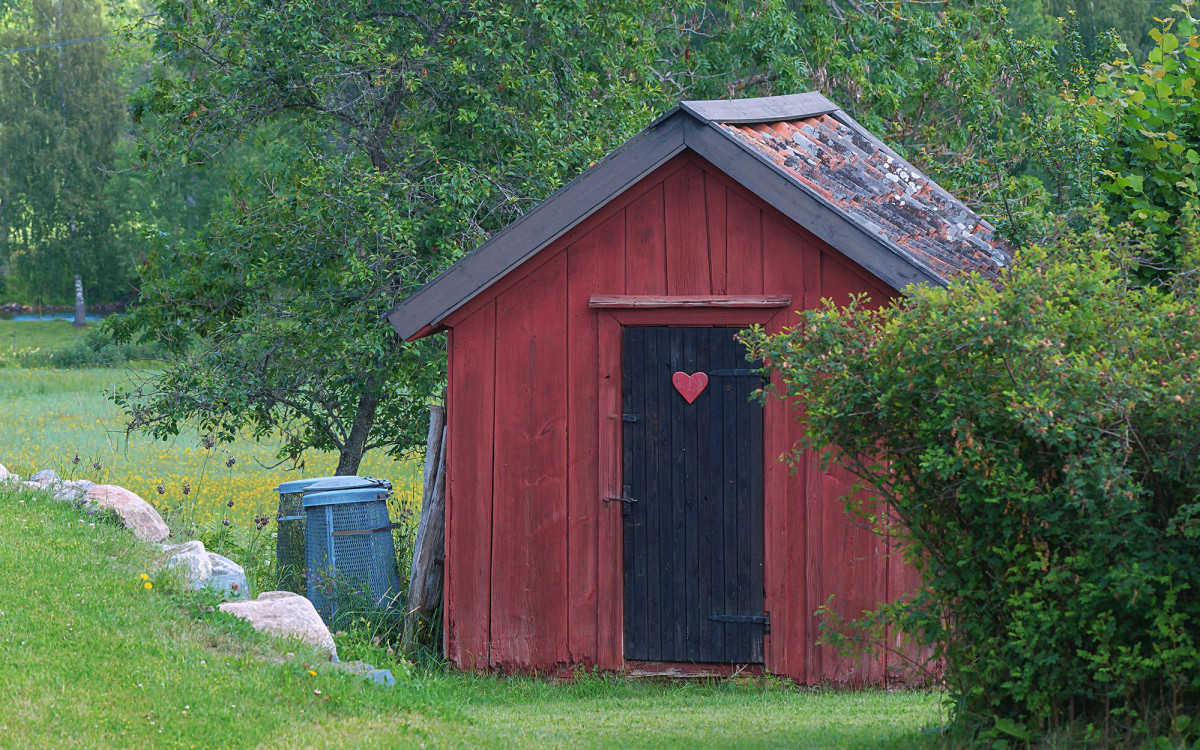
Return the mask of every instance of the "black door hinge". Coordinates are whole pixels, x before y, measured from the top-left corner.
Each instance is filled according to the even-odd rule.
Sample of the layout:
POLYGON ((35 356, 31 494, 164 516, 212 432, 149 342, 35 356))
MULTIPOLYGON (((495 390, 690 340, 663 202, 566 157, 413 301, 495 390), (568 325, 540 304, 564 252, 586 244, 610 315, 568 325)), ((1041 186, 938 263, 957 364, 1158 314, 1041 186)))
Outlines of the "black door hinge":
POLYGON ((717 622, 735 624, 760 624, 764 626, 764 633, 770 633, 770 617, 767 613, 760 615, 711 615, 710 620, 717 622))

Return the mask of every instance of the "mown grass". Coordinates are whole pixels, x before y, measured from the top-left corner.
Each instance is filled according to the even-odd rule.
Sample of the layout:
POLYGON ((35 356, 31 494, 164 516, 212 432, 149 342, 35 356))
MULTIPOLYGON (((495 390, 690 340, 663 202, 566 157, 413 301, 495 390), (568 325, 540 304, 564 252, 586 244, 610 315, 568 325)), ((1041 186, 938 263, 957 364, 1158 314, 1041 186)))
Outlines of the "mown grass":
POLYGON ((0 356, 12 350, 41 349, 57 349, 72 345, 83 338, 85 329, 75 329, 69 320, 23 321, 0 320, 0 356))
POLYGON ((385 689, 341 673, 301 646, 260 635, 238 620, 211 609, 202 595, 184 592, 153 567, 153 549, 114 524, 29 492, 0 488, 0 747, 728 747, 865 748, 909 746, 920 741, 922 727, 939 722, 938 695, 924 692, 839 692, 796 689, 777 682, 661 684, 592 676, 564 684, 525 678, 498 678, 463 675, 434 666, 405 671, 405 664, 389 663, 403 684, 385 689), (146 589, 140 574, 147 573, 154 588, 146 589))
MULTIPOLYGON (((274 516, 279 500, 273 489, 288 479, 333 474, 337 456, 317 451, 306 455, 304 469, 293 470, 290 464, 278 465, 275 442, 244 440, 206 450, 196 434, 185 434, 170 442, 155 441, 141 434, 125 435, 120 414, 104 394, 127 382, 132 371, 122 368, 85 368, 71 370, 2 368, 0 376, 0 464, 22 475, 50 467, 62 476, 123 485, 168 514, 174 514, 173 525, 214 526, 225 520, 246 529, 258 514, 274 516)), ((391 479, 395 487, 395 512, 419 508, 422 469, 417 461, 395 461, 381 454, 367 455, 359 473, 391 479)), ((22 322, 9 326, 48 326, 53 324, 22 322)))

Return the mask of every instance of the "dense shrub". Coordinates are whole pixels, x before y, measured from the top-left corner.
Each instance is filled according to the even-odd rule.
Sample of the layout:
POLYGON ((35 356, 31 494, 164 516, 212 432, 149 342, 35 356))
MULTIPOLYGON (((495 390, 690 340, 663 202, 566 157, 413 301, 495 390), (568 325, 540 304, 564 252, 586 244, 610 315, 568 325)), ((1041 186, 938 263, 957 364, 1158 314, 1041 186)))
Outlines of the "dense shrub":
POLYGON ((90 327, 82 340, 57 349, 37 349, 24 352, 19 356, 20 364, 25 367, 49 367, 60 368, 120 366, 132 360, 162 359, 164 353, 159 346, 151 344, 117 343, 100 327, 90 327))
POLYGON ((1054 250, 1029 249, 999 284, 976 278, 942 289, 920 289, 893 308, 827 307, 807 313, 803 325, 771 337, 758 330, 746 338, 781 376, 787 395, 800 397, 806 406, 809 445, 826 452, 876 488, 905 526, 906 554, 922 571, 926 588, 912 599, 886 608, 876 615, 899 623, 941 658, 960 728, 984 736, 1090 731, 1089 742, 1123 742, 1165 733, 1182 742, 1200 708, 1200 321, 1195 234, 1191 232, 1188 269, 1169 286, 1141 287, 1129 283, 1133 257, 1147 250, 1129 227, 1113 233, 1097 228, 1061 241, 1054 250))

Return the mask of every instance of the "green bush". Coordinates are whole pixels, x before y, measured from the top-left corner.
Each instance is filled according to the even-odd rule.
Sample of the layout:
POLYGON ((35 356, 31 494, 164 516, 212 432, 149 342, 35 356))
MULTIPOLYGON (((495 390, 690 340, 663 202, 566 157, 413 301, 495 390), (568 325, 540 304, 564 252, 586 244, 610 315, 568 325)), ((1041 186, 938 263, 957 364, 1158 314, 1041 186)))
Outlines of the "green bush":
POLYGON ((840 462, 880 493, 905 528, 899 532, 908 558, 923 572, 924 591, 875 613, 875 622, 899 625, 941 660, 954 701, 956 724, 968 737, 1025 740, 1048 733, 1084 733, 1087 743, 1122 743, 1167 734, 1173 746, 1195 740, 1200 707, 1200 299, 1197 231, 1187 229, 1187 263, 1172 286, 1139 287, 1129 282, 1136 261, 1154 241, 1126 226, 1111 232, 1101 226, 1061 240, 1053 250, 1029 249, 999 284, 974 277, 945 289, 916 289, 894 307, 876 311, 861 303, 810 311, 801 326, 770 337, 757 330, 746 336, 752 350, 780 374, 785 393, 806 404, 808 445, 840 462))
POLYGON ((63 368, 120 366, 131 360, 160 359, 164 356, 161 348, 155 345, 137 344, 132 343, 118 344, 100 327, 90 327, 82 340, 57 349, 34 349, 21 353, 18 358, 23 367, 46 367, 63 368))

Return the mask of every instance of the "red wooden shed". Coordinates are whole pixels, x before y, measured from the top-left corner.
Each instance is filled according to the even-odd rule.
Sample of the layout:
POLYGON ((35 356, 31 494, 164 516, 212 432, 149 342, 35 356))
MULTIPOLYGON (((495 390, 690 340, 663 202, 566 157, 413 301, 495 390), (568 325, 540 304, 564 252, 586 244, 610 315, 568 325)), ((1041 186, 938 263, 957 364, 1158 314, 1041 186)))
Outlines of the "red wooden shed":
POLYGON ((404 339, 447 331, 449 362, 444 632, 448 657, 460 668, 547 671, 577 665, 622 669, 753 664, 800 682, 882 683, 894 666, 884 656, 848 660, 817 644, 817 609, 833 594, 836 609, 852 616, 913 588, 917 579, 883 540, 847 517, 839 500, 852 482, 837 470, 821 471, 809 456, 794 473, 779 459, 800 437, 801 425, 778 399, 759 404, 747 398, 762 382, 732 335, 756 322, 775 330, 798 321, 796 311, 864 292, 883 304, 909 284, 943 284, 964 270, 993 274, 1010 260, 989 225, 817 93, 746 100, 684 102, 396 307, 388 317, 404 339))

